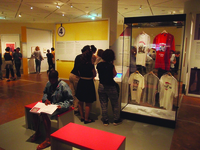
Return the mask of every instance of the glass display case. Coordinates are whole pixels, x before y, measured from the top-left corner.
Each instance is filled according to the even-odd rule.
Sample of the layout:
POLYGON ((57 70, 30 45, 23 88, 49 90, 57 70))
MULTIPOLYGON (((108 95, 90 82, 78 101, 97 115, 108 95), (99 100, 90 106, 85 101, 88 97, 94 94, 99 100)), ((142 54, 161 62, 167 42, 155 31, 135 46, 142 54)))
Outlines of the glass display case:
POLYGON ((176 121, 177 113, 179 106, 179 102, 181 98, 181 89, 182 85, 181 78, 182 58, 182 54, 184 47, 184 33, 186 15, 174 15, 158 16, 140 17, 124 18, 124 36, 122 62, 123 66, 122 73, 123 79, 121 89, 121 117, 124 118, 148 123, 163 126, 174 128, 176 121))

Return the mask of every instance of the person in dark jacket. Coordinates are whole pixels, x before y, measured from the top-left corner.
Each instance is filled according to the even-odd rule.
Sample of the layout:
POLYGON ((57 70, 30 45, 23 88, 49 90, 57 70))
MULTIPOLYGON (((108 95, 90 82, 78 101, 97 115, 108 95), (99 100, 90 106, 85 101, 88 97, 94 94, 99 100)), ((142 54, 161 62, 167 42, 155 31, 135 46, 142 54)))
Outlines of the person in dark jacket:
POLYGON ((13 66, 13 57, 12 59, 13 55, 12 57, 12 52, 10 52, 10 47, 6 47, 5 51, 6 49, 6 52, 4 54, 5 64, 6 74, 7 82, 9 82, 10 81, 9 76, 9 71, 11 71, 11 77, 12 75, 11 80, 15 80, 16 79, 14 75, 13 66))
POLYGON ((52 67, 53 69, 53 57, 54 57, 52 53, 51 54, 49 48, 47 51, 46 57, 47 55, 47 61, 49 66, 49 70, 51 70, 52 67))
POLYGON ((16 73, 17 77, 20 78, 21 76, 20 69, 21 65, 22 55, 19 51, 21 50, 19 49, 21 48, 17 47, 15 53, 13 53, 13 58, 15 63, 16 73))

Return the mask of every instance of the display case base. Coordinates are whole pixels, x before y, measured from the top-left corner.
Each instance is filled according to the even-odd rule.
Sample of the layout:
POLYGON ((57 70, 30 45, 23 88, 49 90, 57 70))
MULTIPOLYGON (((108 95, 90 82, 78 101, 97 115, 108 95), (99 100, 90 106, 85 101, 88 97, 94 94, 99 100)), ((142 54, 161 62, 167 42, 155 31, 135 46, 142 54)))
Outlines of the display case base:
POLYGON ((158 118, 154 117, 141 115, 127 112, 121 111, 121 118, 130 120, 137 121, 150 124, 161 126, 171 128, 175 128, 176 122, 177 121, 162 119, 163 118, 158 118))

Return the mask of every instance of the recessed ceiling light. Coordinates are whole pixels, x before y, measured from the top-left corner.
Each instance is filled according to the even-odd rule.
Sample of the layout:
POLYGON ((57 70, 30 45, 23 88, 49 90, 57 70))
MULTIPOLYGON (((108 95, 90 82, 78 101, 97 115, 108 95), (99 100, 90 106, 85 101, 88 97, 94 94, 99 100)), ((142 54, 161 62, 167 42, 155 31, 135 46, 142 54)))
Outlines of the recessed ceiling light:
POLYGON ((95 17, 93 16, 90 18, 93 20, 95 20, 95 17))
POLYGON ((33 9, 33 7, 30 7, 30 9, 33 9))
POLYGON ((20 12, 19 17, 21 17, 21 13, 20 12))
POLYGON ((63 13, 62 16, 65 16, 63 13))
POLYGON ((59 10, 60 9, 60 5, 59 7, 58 2, 56 6, 59 10))
POLYGON ((74 5, 70 4, 70 7, 73 8, 73 6, 74 5))

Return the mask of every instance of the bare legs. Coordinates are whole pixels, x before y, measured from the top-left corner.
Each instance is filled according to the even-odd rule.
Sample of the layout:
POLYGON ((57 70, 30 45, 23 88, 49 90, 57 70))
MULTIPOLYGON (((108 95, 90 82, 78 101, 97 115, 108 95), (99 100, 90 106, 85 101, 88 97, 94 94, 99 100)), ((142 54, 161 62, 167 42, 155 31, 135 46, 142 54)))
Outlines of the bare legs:
POLYGON ((89 119, 90 109, 91 111, 91 104, 93 103, 85 103, 85 116, 84 113, 83 109, 84 103, 84 102, 79 101, 79 111, 81 116, 81 120, 84 119, 86 123, 87 122, 88 123, 92 121, 89 119))
MULTIPOLYGON (((46 133, 46 138, 44 142, 39 145, 38 144, 37 150, 40 150, 45 148, 49 146, 50 146, 50 140, 51 126, 51 122, 47 114, 41 114, 41 115, 43 119, 45 129, 46 133)), ((36 131, 31 140, 32 142, 36 140, 37 140, 37 139, 40 135, 39 127, 40 123, 39 116, 37 114, 33 114, 34 124, 35 122, 36 131)))
POLYGON ((86 103, 85 108, 85 121, 89 121, 89 115, 91 108, 91 103, 86 103))
POLYGON ((79 101, 78 107, 79 105, 79 110, 81 117, 81 119, 84 119, 84 115, 83 108, 84 102, 79 101))

